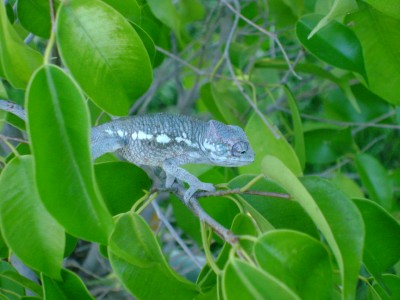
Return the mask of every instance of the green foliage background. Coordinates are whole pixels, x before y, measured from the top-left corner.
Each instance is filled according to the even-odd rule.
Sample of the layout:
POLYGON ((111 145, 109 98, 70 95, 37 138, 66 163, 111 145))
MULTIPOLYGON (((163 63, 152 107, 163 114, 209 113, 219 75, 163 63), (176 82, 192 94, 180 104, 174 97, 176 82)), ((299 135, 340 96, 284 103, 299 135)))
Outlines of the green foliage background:
POLYGON ((400 184, 400 6, 398 0, 272 0, 268 1, 132 0, 17 0, 0 4, 0 97, 22 105, 27 111, 27 123, 4 111, 0 111, 0 299, 260 299, 400 299, 400 208, 399 204, 400 184), (237 245, 227 244, 202 223, 175 197, 166 195, 167 201, 149 202, 151 182, 140 168, 107 155, 91 163, 89 139, 91 126, 108 121, 113 117, 160 111, 189 114, 243 127, 256 153, 254 164, 235 169, 204 166, 186 166, 203 181, 217 184, 220 189, 240 189, 239 193, 200 199, 200 203, 211 216, 239 237, 237 245))

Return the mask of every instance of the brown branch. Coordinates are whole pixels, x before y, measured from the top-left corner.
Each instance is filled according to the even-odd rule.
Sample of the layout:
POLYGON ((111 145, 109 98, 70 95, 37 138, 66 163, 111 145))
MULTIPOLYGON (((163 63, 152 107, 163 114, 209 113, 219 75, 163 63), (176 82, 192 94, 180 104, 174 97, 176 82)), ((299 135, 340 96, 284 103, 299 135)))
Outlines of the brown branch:
POLYGON ((219 190, 211 192, 201 191, 196 193, 196 196, 200 198, 201 197, 223 196, 227 195, 238 194, 258 195, 259 196, 271 197, 283 199, 292 200, 291 196, 287 194, 278 193, 253 190, 249 190, 243 191, 239 188, 235 188, 237 189, 223 190, 219 190))
POLYGON ((184 196, 186 191, 184 187, 178 183, 174 183, 172 187, 168 188, 153 188, 150 192, 150 194, 156 192, 170 192, 174 194, 183 203, 191 210, 193 214, 199 218, 199 220, 205 223, 211 227, 217 235, 218 235, 225 241, 232 245, 232 246, 237 243, 238 239, 230 230, 226 228, 215 220, 205 212, 199 203, 197 198, 205 197, 218 196, 222 196, 236 194, 245 194, 254 195, 284 199, 288 200, 292 199, 290 195, 286 194, 271 192, 260 191, 252 190, 242 191, 240 188, 227 190, 221 190, 210 192, 202 191, 196 192, 192 198, 188 202, 184 201, 184 196))

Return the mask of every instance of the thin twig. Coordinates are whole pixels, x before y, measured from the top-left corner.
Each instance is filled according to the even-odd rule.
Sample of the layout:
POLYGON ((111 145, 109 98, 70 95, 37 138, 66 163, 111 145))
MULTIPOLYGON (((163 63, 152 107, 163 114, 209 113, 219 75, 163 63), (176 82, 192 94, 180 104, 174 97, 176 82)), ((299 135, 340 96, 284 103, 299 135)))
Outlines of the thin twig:
MULTIPOLYGON (((277 44, 281 51, 284 58, 288 65, 289 69, 295 77, 301 80, 302 78, 295 72, 293 67, 287 54, 283 46, 279 40, 276 34, 269 32, 263 28, 253 22, 244 16, 230 4, 225 0, 221 0, 221 2, 229 8, 232 12, 238 16, 243 20, 264 34, 268 36, 277 44)), ((237 2, 236 0, 235 3, 237 2)))
POLYGON ((3 140, 13 141, 22 143, 27 144, 29 144, 29 141, 19 138, 13 137, 9 137, 2 134, 0 134, 0 139, 3 140))
POLYGON ((205 72, 203 70, 199 69, 192 65, 187 62, 176 55, 170 52, 165 50, 162 48, 158 46, 156 46, 156 50, 171 58, 176 61, 180 62, 183 65, 187 67, 193 71, 197 74, 203 76, 205 75, 205 72))
MULTIPOLYGON (((213 197, 230 195, 235 194, 241 194, 256 195, 260 196, 277 198, 281 199, 292 200, 292 198, 290 195, 281 193, 270 192, 254 190, 248 190, 244 191, 240 188, 234 188, 236 189, 223 190, 219 190, 210 192, 206 191, 199 191, 195 193, 196 198, 200 198, 213 197)), ((174 193, 176 189, 172 188, 154 188, 150 190, 150 193, 159 192, 170 192, 174 193)))
MULTIPOLYGON (((368 122, 352 122, 340 121, 329 119, 319 117, 307 114, 301 114, 301 117, 305 119, 313 120, 325 123, 346 127, 348 126, 353 127, 361 127, 354 130, 353 134, 365 128, 370 127, 388 129, 400 130, 400 125, 386 124, 376 124, 379 122, 395 115, 396 113, 395 111, 391 111, 378 117, 368 122)), ((282 107, 277 107, 276 109, 283 112, 290 114, 290 110, 282 107)))
POLYGON ((283 199, 292 200, 292 197, 290 195, 286 194, 271 192, 270 192, 251 190, 242 191, 239 187, 235 189, 225 190, 219 190, 211 192, 204 191, 198 192, 197 191, 196 196, 200 198, 205 197, 223 196, 235 194, 239 194, 256 195, 260 196, 278 198, 283 199))
MULTIPOLYGON (((327 169, 321 173, 315 175, 318 175, 316 176, 326 177, 331 173, 339 169, 353 161, 353 158, 346 158, 344 159, 335 165, 327 169)), ((373 146, 378 143, 382 140, 385 139, 385 136, 381 136, 377 138, 376 138, 366 145, 360 150, 360 153, 364 153, 365 152, 373 146)))
MULTIPOLYGON (((237 78, 230 59, 229 50, 232 43, 233 37, 237 27, 240 16, 240 14, 235 14, 234 22, 230 31, 227 39, 226 44, 223 55, 225 60, 227 63, 228 70, 231 75, 232 79, 240 92, 244 97, 252 108, 265 124, 273 134, 276 139, 280 139, 281 137, 274 127, 270 123, 266 118, 262 112, 258 109, 257 105, 253 101, 247 94, 244 89, 242 85, 237 78)), ((240 4, 236 1, 234 1, 237 6, 240 4)), ((221 1, 224 2, 226 1, 221 1)))
POLYGON ((190 200, 186 202, 184 199, 184 197, 186 190, 182 185, 175 182, 168 190, 173 193, 179 199, 190 209, 195 216, 197 216, 200 221, 205 223, 213 229, 216 234, 220 236, 223 240, 227 242, 233 246, 237 243, 237 237, 229 230, 215 220, 205 212, 198 202, 196 194, 190 200))
POLYGON ((203 266, 196 258, 190 250, 186 245, 174 228, 167 219, 161 211, 161 210, 157 202, 155 200, 151 202, 151 203, 157 216, 165 226, 168 230, 174 239, 180 246, 183 250, 190 258, 199 269, 203 269, 203 266))

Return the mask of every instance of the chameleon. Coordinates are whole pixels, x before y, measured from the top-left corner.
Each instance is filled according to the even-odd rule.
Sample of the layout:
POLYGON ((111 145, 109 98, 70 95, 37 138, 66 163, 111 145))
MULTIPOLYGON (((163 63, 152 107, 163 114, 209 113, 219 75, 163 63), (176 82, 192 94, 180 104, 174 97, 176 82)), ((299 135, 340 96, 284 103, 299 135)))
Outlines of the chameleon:
POLYGON ((213 184, 203 182, 180 166, 186 164, 205 164, 229 167, 243 166, 254 161, 255 154, 244 131, 239 126, 227 125, 215 120, 204 121, 188 116, 163 113, 157 113, 117 119, 92 128, 91 134, 92 158, 96 158, 107 152, 115 152, 128 161, 140 167, 146 166, 162 168, 166 174, 165 187, 170 187, 176 179, 186 182, 189 186, 184 195, 184 201, 188 202, 197 190, 215 191, 213 184))
MULTIPOLYGON (((238 126, 224 124, 216 120, 204 121, 188 116, 163 113, 133 116, 117 119, 91 128, 91 151, 93 160, 108 152, 115 152, 128 161, 140 167, 160 167, 166 174, 165 187, 171 187, 175 179, 186 182, 189 186, 184 195, 184 200, 186 204, 197 190, 214 191, 215 187, 211 184, 203 182, 180 166, 186 164, 206 164, 219 166, 234 167, 246 165, 254 161, 255 154, 244 131, 238 126)), ((15 114, 26 121, 26 114, 22 107, 8 101, 0 100, 0 108, 15 114)))

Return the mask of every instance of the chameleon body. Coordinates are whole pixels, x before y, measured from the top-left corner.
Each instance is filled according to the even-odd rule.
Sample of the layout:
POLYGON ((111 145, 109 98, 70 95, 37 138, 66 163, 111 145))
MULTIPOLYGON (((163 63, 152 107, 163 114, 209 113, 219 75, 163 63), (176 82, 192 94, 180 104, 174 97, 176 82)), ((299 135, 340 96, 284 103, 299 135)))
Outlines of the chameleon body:
MULTIPOLYGON (((124 158, 140 167, 160 167, 166 172, 166 187, 170 187, 176 179, 189 183, 189 187, 185 194, 184 199, 187 203, 192 195, 198 190, 214 191, 214 185, 202 182, 196 177, 179 166, 184 164, 193 163, 232 167, 245 165, 254 161, 254 153, 243 130, 237 126, 227 125, 213 120, 206 122, 188 116, 165 114, 157 114, 143 115, 118 119, 92 128, 91 133, 91 142, 92 158, 94 159, 108 152, 116 152, 124 158)), ((18 105, 9 101, 0 100, 0 108, 16 115, 26 121, 26 114, 24 109, 18 105)))
POLYGON ((162 113, 136 116, 118 119, 92 128, 91 141, 93 160, 107 152, 115 152, 136 165, 141 166, 161 167, 166 172, 166 187, 170 187, 176 178, 190 184, 183 200, 188 201, 197 190, 214 191, 214 185, 202 182, 196 177, 179 166, 190 163, 232 167, 245 165, 254 161, 254 153, 243 130, 237 126, 227 125, 213 120, 206 122, 188 116, 176 115, 162 113))

